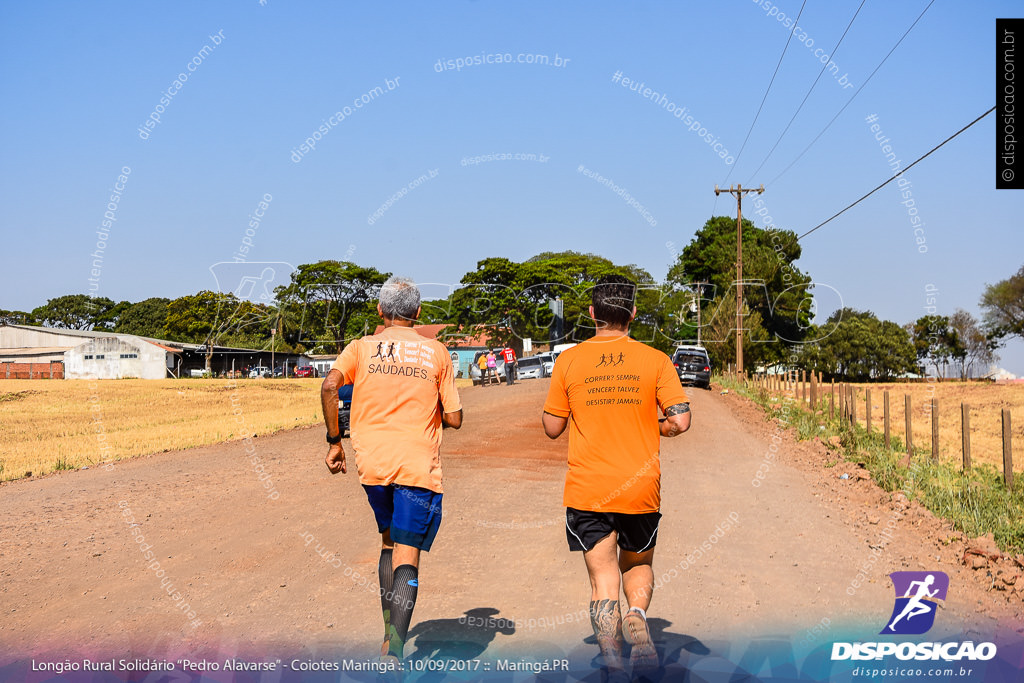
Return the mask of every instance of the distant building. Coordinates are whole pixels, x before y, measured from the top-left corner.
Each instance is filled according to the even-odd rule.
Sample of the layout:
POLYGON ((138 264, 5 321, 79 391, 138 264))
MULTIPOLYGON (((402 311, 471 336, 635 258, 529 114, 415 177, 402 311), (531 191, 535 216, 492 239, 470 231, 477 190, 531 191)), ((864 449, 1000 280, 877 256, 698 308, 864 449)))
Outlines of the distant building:
MULTIPOLYGON (((61 362, 64 367, 63 377, 67 379, 116 379, 125 378, 160 379, 185 375, 206 370, 207 347, 201 344, 185 343, 110 332, 62 329, 23 325, 0 325, 0 364, 7 368, 0 371, 0 379, 10 372, 10 368, 30 363, 36 364, 61 362)), ((227 376, 233 371, 238 375, 245 368, 258 366, 271 367, 271 351, 214 346, 211 361, 211 369, 216 375, 227 376)), ((277 353, 273 358, 275 363, 294 367, 300 356, 296 354, 277 353)))
POLYGON ((319 377, 325 377, 330 370, 337 357, 337 354, 307 354, 303 357, 309 359, 309 364, 313 366, 319 377))

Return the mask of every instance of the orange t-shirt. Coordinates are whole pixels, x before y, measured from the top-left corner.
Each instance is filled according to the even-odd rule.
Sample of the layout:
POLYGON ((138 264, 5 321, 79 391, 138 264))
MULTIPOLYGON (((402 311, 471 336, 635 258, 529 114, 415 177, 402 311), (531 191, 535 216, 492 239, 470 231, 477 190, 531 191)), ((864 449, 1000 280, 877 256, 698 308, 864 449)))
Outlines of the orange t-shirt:
POLYGON ((354 384, 351 413, 351 437, 360 483, 367 485, 389 485, 394 483, 442 492, 442 476, 439 453, 442 436, 441 412, 455 412, 461 409, 451 358, 447 350, 439 341, 424 338, 411 328, 392 325, 376 335, 364 337, 349 344, 332 366, 343 375, 343 382, 354 384))
POLYGON ((564 351, 556 361, 544 411, 556 416, 569 418, 569 442, 568 463, 563 502, 565 506, 583 510, 635 514, 660 511, 660 439, 658 410, 688 401, 673 364, 666 354, 626 336, 593 338, 564 351))

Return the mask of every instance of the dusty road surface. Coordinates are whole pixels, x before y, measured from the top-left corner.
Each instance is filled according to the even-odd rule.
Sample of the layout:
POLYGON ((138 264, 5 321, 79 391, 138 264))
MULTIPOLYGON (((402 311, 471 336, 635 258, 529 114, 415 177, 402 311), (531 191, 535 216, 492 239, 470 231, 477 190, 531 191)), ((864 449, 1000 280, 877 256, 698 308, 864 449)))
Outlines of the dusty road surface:
MULTIPOLYGON (((356 473, 331 476, 324 465, 323 428, 287 431, 254 441, 272 489, 262 484, 242 441, 145 457, 102 468, 7 483, 0 487, 0 659, 0 678, 23 676, 8 662, 30 657, 211 658, 280 656, 372 658, 382 638, 376 580, 379 539, 356 473)), ((959 563, 962 541, 914 504, 907 510, 868 480, 836 478, 846 464, 826 469, 824 448, 777 435, 777 458, 770 447, 778 429, 741 398, 692 389, 693 428, 679 438, 662 440, 663 518, 655 562, 659 584, 649 616, 662 659, 669 667, 712 668, 715 661, 741 661, 743 640, 775 635, 806 647, 841 639, 874 640, 893 608, 889 571, 936 569, 950 574, 950 591, 929 638, 972 632, 976 638, 1019 628, 1024 618, 1019 598, 1009 600, 959 563)), ((538 426, 548 380, 528 380, 516 385, 462 389, 466 424, 460 432, 446 431, 442 457, 445 476, 444 520, 434 548, 422 561, 419 597, 407 652, 410 658, 573 658, 587 663, 596 652, 586 611, 590 592, 581 556, 567 551, 561 493, 567 437, 550 442, 538 426)))

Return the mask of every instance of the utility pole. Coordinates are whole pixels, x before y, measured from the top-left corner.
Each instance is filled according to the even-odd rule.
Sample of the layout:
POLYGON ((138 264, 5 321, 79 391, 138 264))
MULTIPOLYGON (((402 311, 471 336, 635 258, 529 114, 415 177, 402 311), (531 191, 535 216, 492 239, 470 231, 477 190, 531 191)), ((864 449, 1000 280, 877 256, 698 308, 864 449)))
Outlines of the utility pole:
POLYGON ((721 189, 716 185, 715 190, 716 197, 723 192, 727 192, 736 196, 737 202, 737 249, 736 272, 736 368, 738 373, 743 373, 743 354, 742 289, 743 274, 742 265, 742 198, 745 193, 755 192, 759 194, 764 192, 763 184, 758 188, 749 188, 745 189, 738 183, 735 188, 731 186, 728 190, 721 189))
POLYGON ((701 299, 704 285, 709 284, 704 282, 697 282, 690 285, 696 287, 691 312, 695 311, 697 314, 697 345, 701 346, 701 299))

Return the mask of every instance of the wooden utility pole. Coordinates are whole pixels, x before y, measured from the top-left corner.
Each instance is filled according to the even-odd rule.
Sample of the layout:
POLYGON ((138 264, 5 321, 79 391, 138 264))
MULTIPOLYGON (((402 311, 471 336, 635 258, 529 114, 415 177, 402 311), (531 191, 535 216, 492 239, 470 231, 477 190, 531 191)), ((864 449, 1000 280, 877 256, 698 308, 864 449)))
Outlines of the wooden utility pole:
POLYGON ((743 356, 742 285, 743 274, 742 263, 742 198, 745 193, 755 192, 759 194, 764 192, 763 184, 758 188, 749 188, 745 189, 738 183, 735 188, 731 186, 728 190, 720 189, 716 184, 715 189, 716 197, 723 192, 727 192, 736 196, 737 202, 737 249, 736 272, 736 364, 738 373, 743 373, 743 356))

